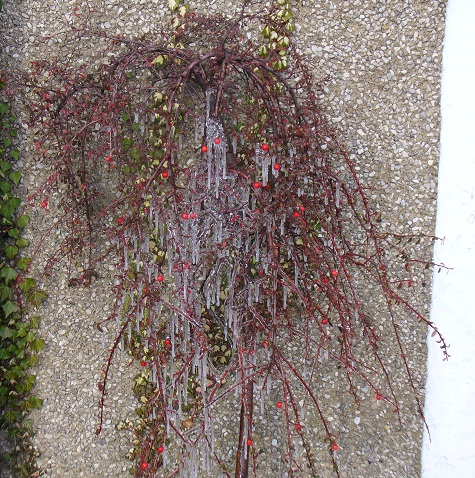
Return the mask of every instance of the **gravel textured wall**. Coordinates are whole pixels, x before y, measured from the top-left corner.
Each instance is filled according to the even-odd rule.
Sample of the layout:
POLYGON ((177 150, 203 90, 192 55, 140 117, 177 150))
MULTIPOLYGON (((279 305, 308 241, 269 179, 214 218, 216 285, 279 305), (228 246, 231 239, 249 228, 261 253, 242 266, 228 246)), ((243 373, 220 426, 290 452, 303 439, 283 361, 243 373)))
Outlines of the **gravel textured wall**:
MULTIPOLYGON (((326 80, 322 103, 333 125, 357 163, 364 182, 370 187, 374 208, 381 211, 381 226, 391 231, 431 233, 434 229, 440 116, 439 111, 440 79, 446 0, 304 0, 296 9, 297 39, 300 49, 314 61, 316 80, 326 80)), ((41 453, 39 463, 48 477, 127 477, 130 464, 124 457, 129 447, 127 433, 115 431, 116 422, 128 416, 133 418, 134 400, 130 387, 135 370, 126 360, 116 363, 113 373, 104 433, 96 437, 99 392, 97 387, 110 336, 103 336, 92 324, 109 314, 111 299, 107 292, 113 273, 113 265, 106 265, 91 288, 68 288, 66 266, 62 275, 41 278, 50 297, 41 311, 43 320, 39 334, 48 342, 36 371, 38 379, 35 393, 44 399, 44 407, 32 416, 37 430, 35 444, 41 453)), ((349 397, 327 396, 335 428, 340 430, 338 460, 342 478, 420 477, 420 452, 422 424, 415 414, 407 383, 396 367, 393 379, 402 396, 408 395, 402 430, 390 409, 368 397, 358 408, 349 397)), ((92 52, 102 48, 92 39, 82 39, 69 33, 70 13, 74 7, 86 8, 86 2, 71 0, 5 0, 0 26, 1 61, 4 66, 26 68, 30 60, 59 56, 60 61, 87 62, 92 52)), ((137 37, 160 30, 167 16, 161 0, 96 0, 90 2, 92 21, 100 28, 137 37)), ((425 378, 425 330, 402 319, 401 323, 411 364, 415 371, 417 386, 422 392, 425 378)), ((36 211, 28 237, 38 245, 42 237, 37 260, 40 266, 54 249, 61 226, 54 228, 54 215, 36 211)), ((23 143, 24 195, 33 192, 45 176, 45 166, 34 156, 30 138, 23 143)), ((267 457, 259 471, 259 477, 284 475, 272 457, 282 441, 270 429, 261 438, 267 457)), ((423 279, 409 292, 424 311, 430 305, 430 276, 423 279)), ((201 0, 190 5, 203 12, 228 11, 234 7, 221 0, 201 0)), ((321 477, 332 477, 326 450, 322 447, 315 452, 322 463, 321 477)), ((387 354, 397 354, 393 345, 388 343, 387 354)), ((256 2, 256 8, 266 8, 265 2, 256 2)), ((322 433, 315 423, 315 436, 322 433)))

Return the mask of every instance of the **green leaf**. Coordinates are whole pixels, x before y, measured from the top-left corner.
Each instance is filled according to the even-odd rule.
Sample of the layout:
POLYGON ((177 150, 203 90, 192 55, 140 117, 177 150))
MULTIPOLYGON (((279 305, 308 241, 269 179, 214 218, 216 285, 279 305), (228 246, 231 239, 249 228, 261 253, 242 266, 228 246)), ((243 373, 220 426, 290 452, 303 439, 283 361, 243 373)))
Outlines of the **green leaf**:
POLYGON ((31 396, 28 398, 28 402, 31 408, 37 409, 41 408, 43 401, 42 399, 37 398, 33 396, 31 396))
POLYGON ((4 414, 3 416, 6 422, 9 423, 14 423, 20 416, 20 412, 17 411, 7 410, 4 414))
POLYGON ((10 156, 16 160, 18 160, 20 154, 18 149, 12 149, 10 152, 10 156))
POLYGON ((16 245, 20 248, 28 247, 29 243, 28 239, 24 238, 21 238, 16 241, 16 245))
POLYGON ((10 327, 2 326, 4 327, 0 327, 0 337, 4 339, 10 338, 14 335, 12 329, 8 328, 10 327))
POLYGON ((19 198, 13 197, 8 200, 8 205, 14 208, 15 210, 21 203, 21 199, 19 198))
POLYGON ((37 329, 39 327, 40 321, 40 317, 36 316, 30 319, 30 328, 35 329, 37 329))
POLYGON ((46 299, 48 296, 45 292, 41 290, 35 289, 27 294, 26 296, 27 302, 28 302, 32 304, 37 308, 38 308, 42 301, 46 299))
POLYGON ((24 271, 26 270, 31 262, 31 259, 27 257, 21 257, 16 264, 16 266, 19 270, 24 271))
POLYGON ((4 250, 6 255, 9 258, 7 259, 12 259, 17 255, 19 251, 17 247, 12 245, 8 245, 10 246, 6 246, 4 250))
POLYGON ((9 174, 9 176, 10 180, 17 186, 21 178, 21 174, 19 171, 15 171, 9 174))
POLYGON ((45 346, 45 342, 44 340, 39 338, 35 338, 30 344, 30 347, 34 352, 39 353, 45 346))
POLYGON ((6 349, 0 348, 0 360, 8 360, 10 358, 10 354, 6 349))
POLYGON ((7 181, 1 181, 0 184, 0 190, 1 190, 3 194, 5 194, 11 191, 12 187, 12 186, 11 182, 7 181))
POLYGON ((3 143, 4 141, 4 146, 5 148, 9 147, 12 143, 11 139, 7 137, 5 139, 4 137, 3 143))
POLYGON ((37 365, 39 361, 39 358, 37 354, 32 354, 27 358, 27 362, 29 367, 33 367, 37 365))
POLYGON ((128 121, 130 117, 127 113, 123 113, 122 118, 124 122, 128 121))
POLYGON ((11 281, 16 279, 17 275, 18 275, 14 268, 7 267, 3 267, 0 272, 0 277, 4 278, 6 285, 8 285, 11 281))
POLYGON ((4 172, 6 172, 11 169, 12 166, 10 162, 4 161, 0 161, 0 170, 4 172))
POLYGON ((7 204, 2 204, 0 208, 0 215, 2 215, 6 220, 10 221, 15 211, 15 207, 12 206, 7 204))
POLYGON ((21 290, 24 294, 26 293, 35 287, 36 287, 36 281, 32 278, 25 278, 20 284, 19 286, 21 290))
POLYGON ((12 237, 16 239, 20 238, 19 237, 19 230, 15 228, 13 228, 8 230, 8 236, 12 237))
POLYGON ((31 343, 34 340, 35 336, 34 332, 30 330, 25 337, 27 343, 31 343))
POLYGON ((19 228, 23 228, 29 223, 30 219, 31 218, 27 215, 22 215, 17 218, 16 222, 19 228))
POLYGON ((0 302, 5 302, 13 298, 13 293, 12 289, 11 289, 4 284, 0 284, 0 302))
POLYGON ((2 309, 4 310, 5 316, 7 318, 12 314, 16 312, 19 312, 19 306, 15 303, 11 301, 8 301, 2 305, 2 309))
POLYGON ((9 107, 8 103, 4 102, 0 102, 0 114, 5 114, 9 112, 9 107))

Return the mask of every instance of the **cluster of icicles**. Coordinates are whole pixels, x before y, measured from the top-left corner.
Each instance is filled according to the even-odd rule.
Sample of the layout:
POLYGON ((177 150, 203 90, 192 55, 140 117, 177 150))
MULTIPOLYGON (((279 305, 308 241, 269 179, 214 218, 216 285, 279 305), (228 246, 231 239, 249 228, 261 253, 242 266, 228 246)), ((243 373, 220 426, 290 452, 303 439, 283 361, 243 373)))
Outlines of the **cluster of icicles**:
MULTIPOLYGON (((208 103, 206 121, 196 121, 195 141, 204 145, 201 149, 201 159, 188 170, 186 182, 175 200, 164 203, 160 194, 151 199, 144 224, 127 228, 119 245, 125 271, 133 266, 138 281, 135 294, 125 291, 120 307, 127 305, 128 317, 133 316, 124 338, 146 331, 144 347, 151 352, 149 381, 160 392, 150 404, 150 420, 161 420, 167 437, 173 436, 173 428, 179 429, 186 416, 183 410, 190 402, 189 380, 199 385, 199 398, 202 410, 202 421, 190 430, 185 441, 181 443, 181 477, 221 476, 220 467, 214 468, 215 440, 212 413, 215 398, 221 395, 219 373, 212 363, 206 340, 205 323, 210 311, 235 356, 240 355, 241 361, 233 357, 231 364, 234 383, 225 387, 232 389, 235 399, 241 397, 242 387, 248 377, 270 360, 269 349, 260 347, 250 353, 242 353, 244 322, 256 305, 264 302, 269 313, 268 320, 275 324, 278 319, 277 292, 279 288, 285 310, 290 288, 299 286, 299 271, 295 265, 293 284, 284 285, 276 277, 269 279, 275 255, 263 237, 275 230, 283 237, 286 233, 286 222, 289 214, 284 211, 256 219, 254 212, 257 200, 256 185, 244 183, 239 175, 228 168, 228 154, 230 149, 235 155, 237 144, 230 144, 221 123, 210 115, 208 103), (247 268, 250 261, 259 265, 261 275, 267 278, 265 283, 260 276, 251 277, 247 268), (144 291, 159 288, 159 299, 149 300, 144 291), (264 295, 261 287, 274 288, 274 293, 264 295), (157 260, 156 249, 162 252, 163 261, 157 260), (168 345, 164 356, 164 336, 168 345)), ((277 164, 276 155, 268 149, 256 144, 254 160, 259 189, 267 187, 270 173, 276 178, 292 167, 295 151, 291 150, 285 164, 277 164)), ((271 388, 270 376, 265 382, 258 376, 256 380, 263 412, 266 398, 271 388)), ((169 454, 162 436, 159 444, 164 467, 169 461, 169 454)), ((302 196, 309 181, 305 176, 296 196, 302 196)), ((311 169, 311 174, 323 166, 321 157, 311 169)), ((262 342, 266 337, 257 332, 256 343, 262 342)), ((179 153, 170 164, 182 160, 179 153)))

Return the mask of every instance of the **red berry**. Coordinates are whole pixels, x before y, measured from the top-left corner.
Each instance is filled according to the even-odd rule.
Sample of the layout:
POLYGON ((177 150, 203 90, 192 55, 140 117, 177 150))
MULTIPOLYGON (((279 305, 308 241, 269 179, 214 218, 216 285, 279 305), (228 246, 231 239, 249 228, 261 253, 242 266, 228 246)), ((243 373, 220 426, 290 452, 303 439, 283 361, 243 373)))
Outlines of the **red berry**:
POLYGON ((281 168, 280 164, 276 163, 275 165, 274 163, 274 170, 279 171, 281 168))
POLYGON ((169 177, 169 173, 166 171, 165 171, 161 173, 162 177, 162 178, 167 179, 169 177))
POLYGON ((379 394, 377 394, 376 397, 377 400, 381 400, 382 398, 383 397, 379 394))
POLYGON ((164 278, 163 275, 158 275, 156 279, 158 283, 159 282, 163 282, 164 278))
POLYGON ((303 206, 300 206, 300 211, 303 212, 306 210, 305 206, 301 205, 303 206))
POLYGON ((205 145, 204 144, 201 148, 201 152, 204 153, 206 153, 208 151, 208 147, 205 145))
POLYGON ((332 276, 335 277, 338 275, 338 271, 336 270, 332 270, 331 273, 332 276))
POLYGON ((171 345, 171 341, 168 337, 165 341, 165 345, 168 347, 172 346, 171 345))
POLYGON ((189 217, 190 219, 194 219, 195 218, 195 214, 194 213, 190 213, 189 217))
POLYGON ((301 214, 299 212, 295 211, 293 214, 294 217, 297 218, 301 217, 301 214))
POLYGON ((277 402, 276 407, 277 405, 277 408, 281 409, 283 405, 282 402, 277 402))
POLYGON ((146 361, 141 361, 141 366, 144 367, 148 364, 147 363, 146 361))
POLYGON ((148 463, 144 462, 142 462, 141 467, 141 469, 145 470, 148 469, 149 466, 148 463))
POLYGON ((120 225, 124 223, 124 219, 123 217, 120 217, 117 219, 117 223, 120 225))
POLYGON ((332 449, 335 451, 339 449, 339 447, 336 443, 332 445, 332 449))
POLYGON ((158 453, 163 453, 164 449, 164 448, 161 444, 157 449, 158 453))
POLYGON ((48 204, 46 199, 42 201, 41 206, 41 207, 45 209, 46 208, 48 204))
POLYGON ((252 446, 253 443, 251 439, 248 439, 247 441, 247 445, 250 446, 252 446))
POLYGON ((182 213, 181 217, 183 218, 181 219, 187 220, 189 217, 190 216, 186 213, 182 213))
POLYGON ((214 143, 218 145, 218 144, 222 143, 221 142, 220 138, 216 138, 214 141, 214 143))
POLYGON ((302 427, 301 424, 297 424, 296 426, 296 430, 299 431, 303 428, 302 427))
POLYGON ((267 183, 264 187, 263 185, 263 189, 268 190, 270 187, 269 183, 268 185, 267 183))
POLYGON ((257 181, 253 183, 253 187, 256 189, 260 188, 261 185, 259 181, 258 183, 257 181))
POLYGON ((109 154, 105 159, 106 162, 110 163, 112 160, 111 156, 109 154))
POLYGON ((330 280, 326 277, 324 277, 323 280, 324 283, 328 283, 329 281, 330 280))
POLYGON ((325 325, 328 323, 328 319, 324 318, 324 320, 323 318, 321 322, 324 326, 325 325))
POLYGON ((262 150, 264 151, 268 151, 269 149, 269 145, 267 143, 263 143, 261 147, 262 150))

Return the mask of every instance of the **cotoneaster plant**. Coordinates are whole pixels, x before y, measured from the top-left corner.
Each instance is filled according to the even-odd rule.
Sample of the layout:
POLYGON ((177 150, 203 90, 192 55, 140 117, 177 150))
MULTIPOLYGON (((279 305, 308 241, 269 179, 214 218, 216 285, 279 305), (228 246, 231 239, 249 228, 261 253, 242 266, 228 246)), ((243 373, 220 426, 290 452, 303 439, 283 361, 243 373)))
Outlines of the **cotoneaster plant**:
POLYGON ((102 393, 98 434, 101 430, 107 403, 108 380, 114 356, 127 345, 143 370, 136 378, 134 390, 140 402, 138 422, 122 424, 134 430, 135 476, 222 476, 244 478, 256 472, 259 461, 254 410, 272 407, 282 418, 285 445, 280 451, 289 476, 320 473, 310 445, 314 438, 306 426, 307 415, 317 415, 332 464, 338 476, 338 431, 332 428, 317 377, 321 369, 338 369, 340 393, 350 393, 359 404, 357 385, 362 383, 399 415, 399 400, 381 344, 386 339, 395 343, 421 418, 423 413, 397 321, 401 314, 431 326, 446 355, 446 345, 437 328, 414 307, 402 288, 420 267, 431 267, 430 260, 410 257, 408 242, 423 237, 395 236, 381 230, 354 164, 326 120, 318 102, 319 87, 312 74, 311 61, 301 56, 289 38, 293 28, 288 2, 273 4, 265 13, 249 13, 245 3, 238 18, 190 13, 186 6, 173 2, 172 7, 179 10, 171 30, 158 38, 136 41, 95 33, 110 45, 111 59, 91 69, 52 61, 35 62, 27 83, 35 98, 30 101, 30 124, 36 133, 38 154, 55 170, 42 189, 28 199, 46 209, 58 187, 62 192, 57 204, 70 231, 48 267, 67 255, 84 264, 69 284, 89 284, 99 264, 111 253, 117 262, 114 308, 108 320, 119 327, 99 387, 102 393), (225 453, 213 423, 224 412, 235 414, 235 452, 231 460, 225 453), (385 308, 384 328, 378 328, 369 305, 367 289, 385 308), (265 44, 249 39, 248 32, 262 32, 265 44))

